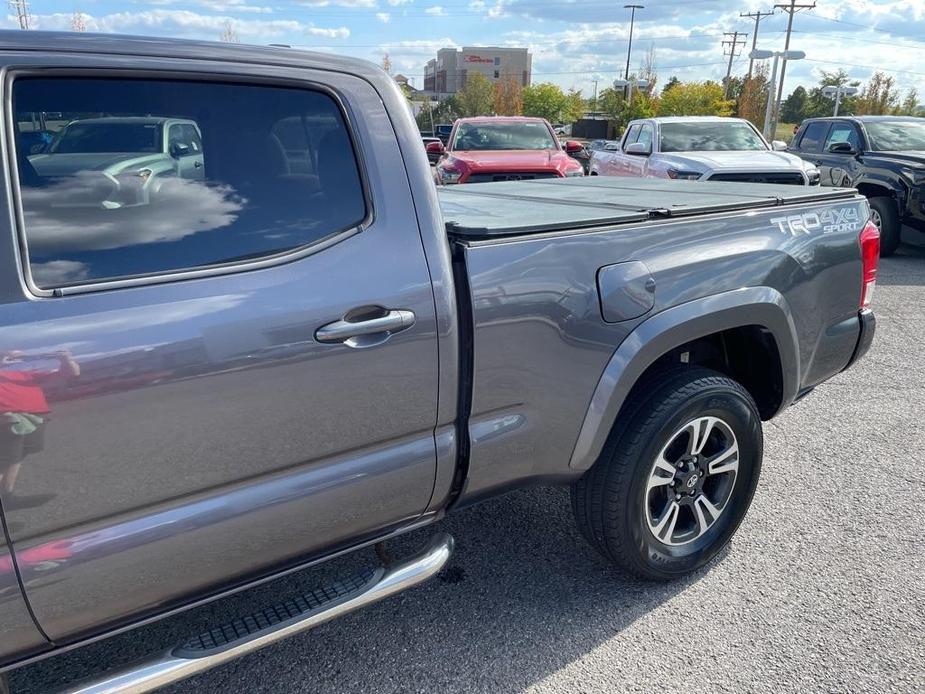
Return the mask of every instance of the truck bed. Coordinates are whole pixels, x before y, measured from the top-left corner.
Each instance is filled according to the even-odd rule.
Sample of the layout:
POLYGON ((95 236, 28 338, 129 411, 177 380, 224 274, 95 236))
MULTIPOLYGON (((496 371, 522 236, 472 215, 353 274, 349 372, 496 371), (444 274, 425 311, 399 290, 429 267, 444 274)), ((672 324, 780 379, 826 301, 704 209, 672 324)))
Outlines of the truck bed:
POLYGON ((705 181, 673 181, 609 177, 580 178, 475 184, 437 188, 448 232, 458 236, 476 238, 548 232, 643 222, 650 219, 687 217, 712 213, 765 208, 798 203, 850 199, 856 194, 852 189, 745 183, 720 183, 705 181))

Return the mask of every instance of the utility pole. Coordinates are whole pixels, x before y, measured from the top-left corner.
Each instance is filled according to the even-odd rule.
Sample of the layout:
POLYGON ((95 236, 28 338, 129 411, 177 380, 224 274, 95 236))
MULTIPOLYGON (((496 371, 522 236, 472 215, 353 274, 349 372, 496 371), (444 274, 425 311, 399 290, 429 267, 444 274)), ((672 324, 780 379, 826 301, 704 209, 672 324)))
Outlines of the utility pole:
MULTIPOLYGON (((774 15, 777 11, 773 10, 769 12, 763 12, 759 11, 752 13, 740 13, 740 17, 745 18, 753 18, 755 22, 752 45, 752 52, 756 49, 760 21, 764 18, 774 15)), ((753 72, 754 59, 750 58, 748 74, 748 78, 751 79, 753 72)))
POLYGON ((32 29, 31 16, 28 7, 28 2, 25 0, 9 0, 8 5, 11 11, 13 11, 16 15, 19 23, 20 29, 27 30, 32 29))
MULTIPOLYGON (((624 80, 629 80, 629 75, 631 56, 633 33, 634 27, 635 11, 638 9, 644 9, 644 6, 639 4, 629 4, 624 5, 624 9, 631 9, 631 21, 629 33, 629 38, 625 71, 624 80)), ((628 98, 627 87, 624 91, 624 98, 628 98)))
POLYGON ((725 32, 724 36, 732 37, 731 39, 722 41, 723 46, 729 46, 729 59, 726 77, 724 81, 724 100, 728 98, 731 76, 732 67, 734 58, 738 55, 737 51, 740 44, 744 44, 748 33, 734 32, 725 32), (738 37, 742 36, 741 41, 738 37))
MULTIPOLYGON (((789 0, 789 4, 776 4, 774 9, 781 9, 788 13, 788 24, 786 32, 785 46, 784 51, 788 51, 790 47, 790 42, 794 15, 801 10, 808 10, 815 9, 817 3, 807 4, 797 4, 797 0, 789 0)), ((782 98, 787 62, 785 58, 781 64, 781 69, 775 105, 774 114, 778 112, 779 106, 782 98)))
POLYGON ((594 110, 597 111, 598 109, 598 84, 599 80, 594 78, 593 82, 594 86, 594 98, 593 96, 594 110))

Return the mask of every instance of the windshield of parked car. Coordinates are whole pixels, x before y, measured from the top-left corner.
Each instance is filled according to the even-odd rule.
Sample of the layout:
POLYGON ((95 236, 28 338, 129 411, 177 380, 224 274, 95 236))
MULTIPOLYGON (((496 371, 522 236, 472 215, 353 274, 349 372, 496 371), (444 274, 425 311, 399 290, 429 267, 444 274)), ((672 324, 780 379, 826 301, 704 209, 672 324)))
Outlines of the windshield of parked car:
POLYGON ((865 126, 874 151, 902 151, 925 150, 925 119, 920 122, 912 121, 898 121, 866 122, 865 126))
POLYGON ((701 122, 686 123, 662 123, 661 128, 661 152, 719 151, 741 151, 768 150, 767 146, 763 140, 748 124, 734 121, 724 122, 701 122))
POLYGON ((452 150, 533 150, 556 149, 556 143, 547 126, 539 122, 524 122, 520 123, 462 123, 457 129, 452 150))
POLYGON ((50 148, 50 153, 155 153, 160 151, 160 126, 156 123, 130 123, 110 121, 92 123, 75 122, 68 125, 60 134, 50 148))

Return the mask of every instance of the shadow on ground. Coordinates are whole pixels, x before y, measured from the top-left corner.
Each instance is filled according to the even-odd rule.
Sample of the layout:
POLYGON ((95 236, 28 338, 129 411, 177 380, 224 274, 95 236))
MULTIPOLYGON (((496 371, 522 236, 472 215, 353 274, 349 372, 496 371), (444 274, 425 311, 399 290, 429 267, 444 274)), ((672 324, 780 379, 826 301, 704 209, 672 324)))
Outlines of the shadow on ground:
MULTIPOLYGON (((700 578, 702 573, 680 582, 656 584, 633 581, 617 574, 587 545, 574 528, 566 489, 525 489, 454 514, 433 528, 454 534, 457 550, 448 568, 428 584, 175 686, 171 691, 312 692, 427 691, 519 691, 581 657, 700 578)), ((59 687, 68 681, 169 648, 183 638, 305 587, 311 587, 374 559, 371 551, 362 551, 316 570, 280 580, 235 597, 12 673, 13 692, 37 692, 59 687)), ((399 557, 424 543, 433 530, 423 530, 391 543, 390 550, 399 557)))

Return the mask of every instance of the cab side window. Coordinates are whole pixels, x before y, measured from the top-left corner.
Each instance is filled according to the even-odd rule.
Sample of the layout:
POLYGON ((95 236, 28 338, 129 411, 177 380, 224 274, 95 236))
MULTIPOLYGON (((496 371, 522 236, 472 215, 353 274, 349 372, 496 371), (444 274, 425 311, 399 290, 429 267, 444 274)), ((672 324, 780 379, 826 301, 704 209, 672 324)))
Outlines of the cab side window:
POLYGON ((799 142, 799 150, 806 152, 818 152, 822 151, 822 145, 830 125, 828 121, 817 121, 809 124, 806 128, 799 142))
POLYGON ((849 143, 855 151, 859 151, 861 148, 860 136, 855 126, 846 122, 838 122, 833 125, 824 145, 823 151, 828 152, 830 147, 834 144, 844 142, 849 143))
POLYGON ((22 77, 13 84, 13 118, 17 132, 17 162, 25 241, 33 284, 47 289, 235 264, 294 251, 359 226, 367 218, 368 206, 352 141, 339 105, 327 94, 310 89, 176 80, 62 77, 22 77), (53 133, 50 145, 38 149, 27 140, 36 129, 53 133))
POLYGON ((653 127, 649 124, 643 124, 639 132, 636 142, 642 143, 648 146, 648 147, 651 152, 654 138, 653 127))
POLYGON ((628 145, 636 142, 640 132, 641 128, 640 124, 634 124, 628 129, 626 133, 621 147, 625 150, 628 145))

